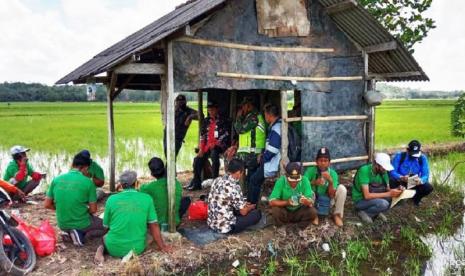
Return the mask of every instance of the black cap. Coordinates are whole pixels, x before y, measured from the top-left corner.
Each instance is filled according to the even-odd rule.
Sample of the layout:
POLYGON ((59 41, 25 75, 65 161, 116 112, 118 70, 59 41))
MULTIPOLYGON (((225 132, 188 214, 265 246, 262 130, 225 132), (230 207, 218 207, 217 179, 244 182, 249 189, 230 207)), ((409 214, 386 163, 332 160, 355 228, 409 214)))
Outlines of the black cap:
POLYGON ((300 162, 291 162, 286 165, 286 174, 288 178, 289 181, 300 181, 301 179, 302 170, 302 166, 300 162))
POLYGON ((412 140, 408 145, 408 146, 407 150, 410 155, 412 155, 420 153, 421 149, 421 143, 417 140, 412 140))
POLYGON ((91 154, 90 154, 89 150, 83 149, 85 150, 83 150, 80 152, 79 153, 80 155, 90 159, 91 158, 91 154))
POLYGON ((207 106, 207 108, 214 107, 218 107, 217 103, 214 101, 208 101, 207 106))
POLYGON ((323 147, 319 149, 316 156, 316 159, 322 158, 322 157, 330 159, 330 153, 328 148, 324 147, 323 147))
POLYGON ((175 100, 178 101, 186 101, 186 99, 185 95, 181 94, 179 94, 176 98, 175 100))

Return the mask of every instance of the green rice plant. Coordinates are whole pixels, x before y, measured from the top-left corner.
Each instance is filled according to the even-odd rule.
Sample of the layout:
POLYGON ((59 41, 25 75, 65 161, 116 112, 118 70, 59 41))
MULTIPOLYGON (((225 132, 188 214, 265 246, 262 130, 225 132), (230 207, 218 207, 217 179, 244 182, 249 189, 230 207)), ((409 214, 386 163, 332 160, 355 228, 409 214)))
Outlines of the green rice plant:
POLYGON ((416 275, 420 275, 421 269, 421 265, 420 261, 417 257, 413 256, 411 257, 409 257, 402 265, 405 271, 404 272, 405 275, 413 276, 416 275))
POLYGON ((271 276, 276 274, 277 270, 278 262, 277 263, 276 258, 272 257, 268 262, 266 267, 263 273, 264 276, 271 276))
POLYGON ((385 256, 385 259, 388 265, 389 264, 393 265, 397 264, 399 256, 397 252, 390 250, 392 251, 388 251, 385 256))
POLYGON ((410 248, 422 256, 429 257, 432 255, 432 251, 430 247, 422 241, 420 236, 419 235, 416 230, 409 226, 402 226, 404 227, 401 227, 400 235, 401 233, 401 238, 406 241, 410 248))
POLYGON ((302 265, 302 261, 296 256, 286 256, 284 259, 284 261, 290 269, 290 275, 299 275, 303 272, 304 268, 302 265))
POLYGON ((390 233, 385 233, 381 242, 380 249, 382 251, 387 251, 391 245, 393 240, 394 240, 394 236, 390 233))
POLYGON ((370 252, 369 242, 367 241, 356 240, 352 240, 347 243, 346 249, 347 255, 345 261, 345 266, 346 272, 350 275, 360 275, 359 269, 361 262, 368 260, 370 252))
POLYGON ((239 276, 248 276, 248 274, 249 274, 245 263, 244 265, 243 265, 240 267, 239 268, 236 272, 236 275, 239 276))

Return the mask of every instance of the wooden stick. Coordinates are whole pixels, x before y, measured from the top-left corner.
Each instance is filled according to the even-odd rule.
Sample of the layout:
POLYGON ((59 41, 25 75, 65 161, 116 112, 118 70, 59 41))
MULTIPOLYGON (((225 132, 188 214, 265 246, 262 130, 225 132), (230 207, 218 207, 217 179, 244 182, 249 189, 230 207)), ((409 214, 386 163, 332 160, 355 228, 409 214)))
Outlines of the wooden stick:
POLYGON ((289 118, 288 117, 287 122, 295 122, 299 121, 308 122, 314 122, 331 121, 335 121, 356 120, 367 120, 369 117, 365 115, 354 115, 352 116, 337 116, 317 117, 312 117, 308 116, 298 117, 289 118))
POLYGON ((333 48, 315 48, 293 47, 279 47, 265 46, 251 45, 235 43, 224 42, 202 39, 186 37, 181 37, 175 41, 188 43, 196 45, 205 46, 224 48, 235 49, 249 51, 279 52, 302 53, 332 53, 336 50, 333 48))
POLYGON ((286 81, 290 81, 313 82, 319 82, 342 81, 346 81, 363 80, 363 76, 358 76, 336 77, 307 77, 285 76, 261 75, 250 74, 236 73, 221 72, 217 72, 217 76, 220 77, 236 78, 243 79, 269 80, 286 81))
MULTIPOLYGON (((336 159, 331 160, 331 162, 332 164, 337 163, 341 163, 355 161, 362 161, 367 160, 370 158, 367 156, 359 156, 357 157, 352 157, 336 159)), ((304 162, 302 165, 305 167, 316 165, 316 162, 304 162)))
POLYGON ((288 153, 289 140, 288 139, 288 124, 286 120, 287 118, 288 106, 287 99, 288 91, 281 91, 280 94, 281 116, 282 120, 281 127, 281 156, 280 169, 281 175, 285 175, 285 169, 284 165, 288 163, 289 162, 288 153))

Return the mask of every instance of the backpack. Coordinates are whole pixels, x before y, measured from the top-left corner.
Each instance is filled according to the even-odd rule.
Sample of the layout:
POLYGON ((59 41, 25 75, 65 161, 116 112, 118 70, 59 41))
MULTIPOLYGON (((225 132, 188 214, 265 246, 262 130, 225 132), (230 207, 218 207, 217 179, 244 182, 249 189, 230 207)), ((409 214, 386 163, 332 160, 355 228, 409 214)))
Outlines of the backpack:
MULTIPOLYGON (((407 156, 407 152, 403 152, 402 151, 400 160, 399 165, 400 168, 405 160, 406 160, 407 156)), ((420 156, 418 159, 419 164, 420 168, 422 167, 423 163, 423 156, 420 156)))
POLYGON ((288 150, 288 157, 290 162, 300 162, 301 160, 301 138, 297 131, 293 126, 289 125, 288 126, 288 143, 289 141, 288 150))

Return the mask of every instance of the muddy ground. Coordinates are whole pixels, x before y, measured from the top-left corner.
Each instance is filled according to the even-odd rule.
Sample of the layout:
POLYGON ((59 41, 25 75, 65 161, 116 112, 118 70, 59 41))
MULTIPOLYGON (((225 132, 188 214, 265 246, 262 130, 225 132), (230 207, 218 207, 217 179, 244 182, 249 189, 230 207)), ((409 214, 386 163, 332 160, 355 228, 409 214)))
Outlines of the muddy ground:
MULTIPOLYGON (((311 248, 321 248, 321 244, 329 240, 343 242, 366 234, 375 240, 381 237, 381 233, 390 232, 395 235, 399 232, 402 225, 409 225, 415 228, 420 228, 433 231, 446 213, 454 213, 454 223, 459 224, 464 210, 462 200, 462 195, 451 196, 450 192, 442 189, 433 194, 424 201, 421 207, 417 208, 410 202, 406 202, 397 207, 390 210, 388 214, 389 222, 385 223, 377 221, 370 227, 363 227, 354 212, 350 196, 346 199, 344 226, 341 230, 329 219, 320 220, 320 226, 310 226, 302 231, 293 225, 277 228, 272 225, 262 230, 246 232, 200 247, 181 237, 174 237, 169 243, 175 247, 175 252, 171 255, 159 253, 153 247, 149 248, 140 256, 127 263, 123 263, 118 259, 107 256, 103 266, 98 266, 93 263, 94 254, 99 242, 95 240, 89 241, 84 248, 76 248, 72 244, 64 243, 58 237, 57 252, 50 256, 38 258, 37 266, 32 275, 157 275, 166 273, 183 274, 191 275, 197 272, 209 270, 230 273, 235 273, 232 263, 236 260, 240 260, 241 264, 246 262, 250 273, 259 274, 266 259, 275 253, 283 255, 290 250, 297 255, 307 252, 311 248)), ((40 204, 36 205, 24 205, 13 207, 18 209, 22 218, 33 225, 39 225, 42 220, 49 219, 52 225, 56 226, 55 213, 43 208, 41 203, 45 195, 34 195, 32 199, 40 204)), ((351 180, 354 172, 349 172, 341 176, 341 183, 347 186, 350 192, 351 180)), ((178 176, 182 183, 187 183, 190 177, 190 173, 182 173, 178 176)), ((196 199, 202 194, 208 194, 207 190, 187 194, 196 199)), ((183 226, 200 224, 187 221, 186 215, 183 220, 183 226)), ((103 201, 99 205, 99 213, 103 212, 103 201)), ((267 206, 260 206, 266 214, 267 206)))

